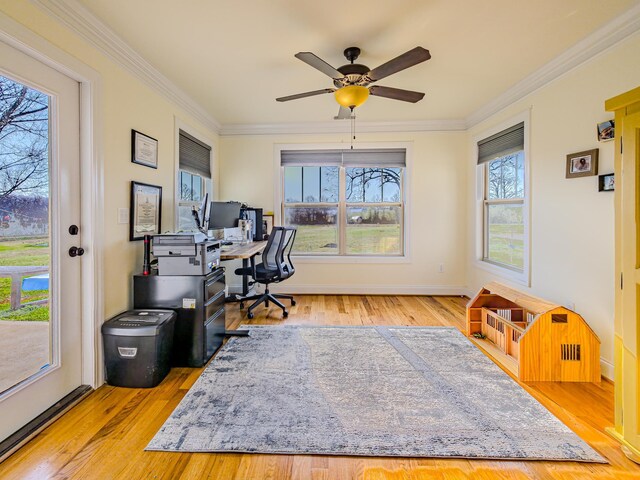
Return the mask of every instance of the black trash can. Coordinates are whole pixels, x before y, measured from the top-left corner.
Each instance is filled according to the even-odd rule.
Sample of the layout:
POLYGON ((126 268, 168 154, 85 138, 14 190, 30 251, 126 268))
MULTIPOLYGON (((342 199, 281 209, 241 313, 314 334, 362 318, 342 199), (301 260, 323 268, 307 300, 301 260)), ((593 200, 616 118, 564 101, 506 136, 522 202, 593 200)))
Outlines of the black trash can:
POLYGON ((133 310, 122 313, 104 323, 102 329, 107 383, 114 386, 136 388, 149 388, 158 385, 165 377, 170 369, 176 313, 172 310, 146 309, 148 310, 133 310))

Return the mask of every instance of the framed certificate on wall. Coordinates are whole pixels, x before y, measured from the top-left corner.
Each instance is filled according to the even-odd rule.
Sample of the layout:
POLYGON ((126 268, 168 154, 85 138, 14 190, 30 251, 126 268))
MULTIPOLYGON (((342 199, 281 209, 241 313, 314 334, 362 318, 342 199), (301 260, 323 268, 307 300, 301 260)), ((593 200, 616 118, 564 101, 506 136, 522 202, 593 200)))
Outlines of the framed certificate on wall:
POLYGON ((159 234, 161 230, 162 187, 131 181, 131 188, 130 213, 130 241, 143 239, 144 235, 152 235, 159 234))
POLYGON ((157 169, 158 167, 158 142, 157 140, 142 133, 132 129, 132 162, 138 164, 157 169))

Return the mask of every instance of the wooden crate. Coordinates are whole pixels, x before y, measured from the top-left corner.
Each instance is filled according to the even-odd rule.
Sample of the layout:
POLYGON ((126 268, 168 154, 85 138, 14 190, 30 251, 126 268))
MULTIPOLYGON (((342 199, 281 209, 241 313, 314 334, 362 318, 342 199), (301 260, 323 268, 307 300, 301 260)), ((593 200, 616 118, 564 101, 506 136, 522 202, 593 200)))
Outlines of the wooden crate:
POLYGON ((548 381, 581 382, 600 382, 600 341, 581 315, 566 308, 498 283, 492 282, 481 289, 467 305, 467 335, 523 382, 548 381), (485 338, 480 340, 472 335, 481 333, 485 338))

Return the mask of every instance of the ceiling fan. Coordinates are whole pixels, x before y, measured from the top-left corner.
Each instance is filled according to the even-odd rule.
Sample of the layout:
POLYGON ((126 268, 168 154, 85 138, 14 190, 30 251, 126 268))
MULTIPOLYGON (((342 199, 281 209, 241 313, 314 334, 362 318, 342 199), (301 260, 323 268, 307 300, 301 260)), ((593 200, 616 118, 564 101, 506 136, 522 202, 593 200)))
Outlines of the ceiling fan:
POLYGON ((352 117, 354 108, 363 104, 367 99, 369 95, 384 97, 407 102, 416 103, 424 97, 424 93, 371 84, 386 77, 432 58, 429 51, 419 46, 371 70, 367 66, 354 63, 362 51, 357 47, 350 47, 344 50, 344 55, 350 63, 336 69, 311 52, 299 52, 294 56, 332 78, 335 88, 329 88, 276 98, 277 102, 283 102, 328 93, 334 93, 336 100, 340 105, 340 109, 336 119, 347 119, 352 117))

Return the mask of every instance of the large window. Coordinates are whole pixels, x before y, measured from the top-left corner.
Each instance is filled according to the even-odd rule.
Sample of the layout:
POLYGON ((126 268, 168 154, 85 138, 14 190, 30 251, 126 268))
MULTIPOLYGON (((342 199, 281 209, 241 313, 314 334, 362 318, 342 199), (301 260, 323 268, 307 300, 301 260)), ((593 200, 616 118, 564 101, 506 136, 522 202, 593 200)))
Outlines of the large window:
POLYGON ((524 127, 522 123, 479 142, 478 147, 479 154, 478 163, 482 166, 484 182, 483 209, 483 260, 519 272, 525 272, 525 257, 527 253, 525 202, 526 195, 525 180, 524 127))
POLYGON ((179 161, 177 203, 177 231, 193 231, 197 228, 192 213, 193 208, 199 208, 206 192, 211 200, 211 186, 210 157, 211 147, 180 129, 179 136, 179 161))
POLYGON ((282 216, 284 224, 296 226, 298 230, 294 250, 296 254, 319 255, 364 255, 399 256, 404 254, 404 199, 403 190, 405 159, 405 151, 399 149, 335 151, 282 151, 283 183, 282 216))

